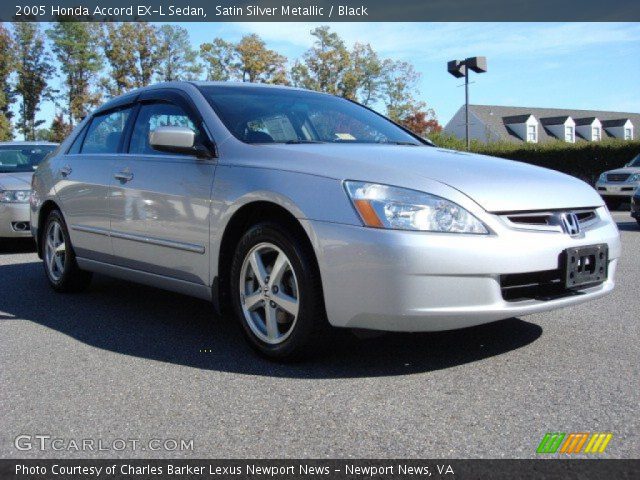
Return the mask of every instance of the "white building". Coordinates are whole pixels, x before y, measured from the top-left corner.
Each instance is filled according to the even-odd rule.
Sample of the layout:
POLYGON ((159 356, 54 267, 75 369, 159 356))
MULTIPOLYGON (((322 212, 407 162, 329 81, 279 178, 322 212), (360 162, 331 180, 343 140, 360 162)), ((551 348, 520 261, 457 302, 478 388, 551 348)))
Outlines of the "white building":
MULTIPOLYGON (((469 133, 471 138, 482 142, 497 141, 506 141, 535 143, 556 140, 571 143, 588 141, 596 142, 606 138, 617 138, 629 140, 638 139, 634 126, 640 126, 640 114, 634 113, 519 107, 512 107, 485 105, 469 105, 469 133)), ((463 105, 446 125, 444 131, 464 140, 465 137, 465 110, 463 105)))

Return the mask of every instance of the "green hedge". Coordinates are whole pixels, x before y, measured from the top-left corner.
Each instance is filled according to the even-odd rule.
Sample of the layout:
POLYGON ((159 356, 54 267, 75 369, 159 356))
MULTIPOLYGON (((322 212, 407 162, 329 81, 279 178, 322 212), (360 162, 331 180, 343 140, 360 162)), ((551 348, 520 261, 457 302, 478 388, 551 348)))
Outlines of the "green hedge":
MULTIPOLYGON (((626 141, 614 139, 606 139, 600 142, 579 142, 575 144, 569 144, 559 141, 555 141, 538 144, 524 143, 500 142, 484 144, 473 140, 471 146, 471 151, 478 153, 516 160, 560 171, 582 179, 593 185, 601 173, 608 170, 621 167, 629 161, 640 152, 640 141, 626 141)), ((465 141, 450 135, 439 133, 429 137, 440 147, 462 150, 466 150, 465 141)))

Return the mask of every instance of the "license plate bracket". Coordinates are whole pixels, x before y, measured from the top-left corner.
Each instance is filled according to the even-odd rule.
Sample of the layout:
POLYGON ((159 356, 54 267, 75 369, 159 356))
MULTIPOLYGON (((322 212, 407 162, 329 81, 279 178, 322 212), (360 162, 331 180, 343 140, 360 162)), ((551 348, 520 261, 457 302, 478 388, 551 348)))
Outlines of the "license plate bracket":
POLYGON ((593 245, 569 248, 565 250, 565 287, 568 289, 573 289, 585 286, 591 284, 598 284, 603 282, 607 279, 608 271, 608 244, 593 245))

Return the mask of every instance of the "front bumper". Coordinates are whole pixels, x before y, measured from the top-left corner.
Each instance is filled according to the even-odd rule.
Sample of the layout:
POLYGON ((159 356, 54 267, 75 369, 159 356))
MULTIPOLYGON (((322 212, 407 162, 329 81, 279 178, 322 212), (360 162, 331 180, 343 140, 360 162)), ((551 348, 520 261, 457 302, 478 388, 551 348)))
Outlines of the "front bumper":
POLYGON ((612 182, 596 182, 596 191, 603 197, 607 197, 628 198, 633 196, 634 192, 640 185, 640 183, 612 182))
POLYGON ((314 221, 302 221, 314 242, 321 273, 328 319, 333 326, 394 331, 432 331, 462 328, 512 317, 551 310, 580 303, 605 295, 613 289, 615 272, 620 251, 619 232, 609 216, 609 221, 602 222, 585 232, 584 237, 578 239, 556 232, 539 232, 505 229, 496 235, 484 236, 382 230, 314 221), (502 295, 500 276, 506 274, 546 271, 559 268, 559 257, 568 247, 607 243, 609 247, 608 279, 602 284, 582 290, 573 295, 547 300, 505 301, 502 295))
POLYGON ((29 225, 30 220, 29 203, 0 203, 0 238, 27 238, 31 236, 29 225))

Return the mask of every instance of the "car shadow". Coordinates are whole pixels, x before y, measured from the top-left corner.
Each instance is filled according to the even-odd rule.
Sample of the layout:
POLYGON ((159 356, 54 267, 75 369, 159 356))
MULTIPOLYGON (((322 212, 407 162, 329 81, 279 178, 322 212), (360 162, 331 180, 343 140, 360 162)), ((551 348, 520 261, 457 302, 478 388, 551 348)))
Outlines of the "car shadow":
POLYGON ((305 362, 290 364, 280 364, 260 358, 245 343, 238 325, 232 319, 215 317, 210 303, 189 297, 101 276, 95 276, 89 291, 80 294, 68 295, 53 292, 46 282, 40 262, 34 262, 0 266, 0 280, 6 285, 10 278, 13 287, 0 303, 0 319, 22 319, 35 322, 92 346, 118 353, 196 368, 275 377, 326 378, 371 377, 429 372, 478 361, 526 346, 540 337, 542 330, 540 326, 517 319, 511 319, 456 331, 414 334, 388 334, 374 338, 358 339, 346 330, 333 342, 330 350, 305 362))
POLYGON ((31 253, 36 251, 36 245, 32 238, 25 238, 23 239, 0 239, 0 255, 8 255, 24 253, 31 253))

